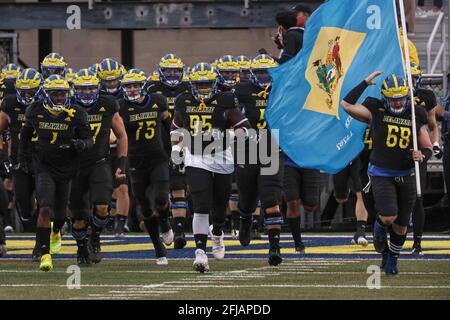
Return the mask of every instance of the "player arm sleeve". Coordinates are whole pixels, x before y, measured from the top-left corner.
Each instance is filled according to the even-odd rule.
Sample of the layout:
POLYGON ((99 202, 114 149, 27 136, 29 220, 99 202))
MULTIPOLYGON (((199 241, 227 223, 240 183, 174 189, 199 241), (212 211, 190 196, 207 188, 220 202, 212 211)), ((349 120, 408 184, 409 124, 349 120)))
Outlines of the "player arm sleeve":
POLYGON ((34 129, 33 125, 32 124, 29 120, 26 120, 20 132, 20 136, 18 154, 18 159, 19 163, 25 163, 27 158, 28 160, 31 156, 30 152, 31 148, 31 140, 33 135, 34 129))
POLYGON ((93 148, 93 141, 87 118, 87 114, 85 112, 81 114, 79 121, 79 125, 76 127, 75 132, 75 138, 78 139, 82 140, 85 144, 85 146, 84 150, 87 151, 93 148))

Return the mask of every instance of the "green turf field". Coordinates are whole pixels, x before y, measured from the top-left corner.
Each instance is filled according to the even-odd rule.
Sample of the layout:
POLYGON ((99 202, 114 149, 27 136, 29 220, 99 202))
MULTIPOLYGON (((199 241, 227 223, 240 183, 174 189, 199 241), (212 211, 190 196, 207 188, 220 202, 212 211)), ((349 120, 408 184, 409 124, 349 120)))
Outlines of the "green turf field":
POLYGON ((450 264, 448 260, 441 261, 431 260, 404 260, 399 263, 401 275, 394 278, 381 275, 381 289, 368 290, 366 283, 369 276, 366 272, 368 265, 378 265, 379 260, 334 260, 328 259, 286 260, 278 267, 269 267, 265 259, 251 260, 230 260, 216 261, 210 259, 210 273, 199 274, 192 271, 192 260, 171 260, 168 266, 156 266, 152 260, 110 260, 81 270, 81 289, 68 289, 66 283, 69 276, 66 272, 69 265, 73 264, 74 260, 56 260, 54 271, 47 273, 37 272, 38 265, 29 261, 6 260, 0 262, 0 299, 182 299, 267 299, 273 296, 282 299, 450 299, 450 264))

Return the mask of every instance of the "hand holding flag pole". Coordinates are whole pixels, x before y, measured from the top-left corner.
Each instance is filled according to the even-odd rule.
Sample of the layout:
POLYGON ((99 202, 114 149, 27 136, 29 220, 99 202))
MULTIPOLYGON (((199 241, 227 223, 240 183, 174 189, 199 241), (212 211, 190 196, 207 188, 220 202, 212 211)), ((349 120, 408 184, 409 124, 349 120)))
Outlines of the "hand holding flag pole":
MULTIPOLYGON (((402 29, 403 34, 404 48, 405 52, 404 52, 406 71, 408 82, 410 98, 411 106, 412 121, 413 141, 413 148, 414 152, 418 152, 418 147, 416 126, 415 107, 414 94, 412 82, 411 69, 407 35, 405 14, 403 1, 399 1, 400 13, 402 29)), ((418 198, 421 198, 422 194, 421 193, 420 174, 419 167, 419 162, 415 159, 415 171, 417 194, 418 198)))

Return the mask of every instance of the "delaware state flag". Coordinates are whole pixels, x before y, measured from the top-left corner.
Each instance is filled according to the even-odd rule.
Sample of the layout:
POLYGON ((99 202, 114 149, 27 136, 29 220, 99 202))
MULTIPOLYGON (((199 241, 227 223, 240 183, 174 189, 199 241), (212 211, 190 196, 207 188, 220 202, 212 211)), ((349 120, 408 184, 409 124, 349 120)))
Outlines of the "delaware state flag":
POLYGON ((379 77, 377 85, 368 87, 358 102, 362 102, 367 96, 380 97, 380 87, 384 78, 391 74, 404 74, 404 70, 397 25, 397 19, 394 0, 329 0, 320 6, 308 20, 305 30, 303 48, 294 58, 278 67, 270 70, 273 82, 265 117, 271 131, 278 129, 278 142, 282 150, 300 167, 320 169, 330 173, 336 173, 348 165, 363 149, 363 136, 366 125, 350 117, 339 104, 349 91, 376 70, 382 70, 383 74, 379 77))

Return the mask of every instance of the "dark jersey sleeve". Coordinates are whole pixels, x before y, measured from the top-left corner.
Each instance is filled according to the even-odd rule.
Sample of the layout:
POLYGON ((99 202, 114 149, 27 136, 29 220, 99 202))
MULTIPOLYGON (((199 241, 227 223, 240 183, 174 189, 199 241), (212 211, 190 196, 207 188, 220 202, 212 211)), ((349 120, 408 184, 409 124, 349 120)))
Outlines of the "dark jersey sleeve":
POLYGON ((428 116, 427 111, 424 107, 418 106, 417 105, 415 110, 416 116, 416 123, 417 131, 420 132, 420 128, 423 126, 428 124, 428 116))
POLYGON ((367 97, 362 103, 362 105, 366 107, 372 114, 372 115, 377 113, 379 111, 378 109, 383 107, 383 104, 381 100, 371 97, 367 97))
POLYGON ((75 119, 76 119, 75 134, 75 138, 78 139, 82 140, 85 142, 86 146, 85 150, 90 150, 93 146, 93 142, 92 137, 87 118, 87 114, 85 110, 84 110, 77 106, 76 111, 77 109, 75 119))
POLYGON ((26 159, 30 159, 30 152, 31 148, 30 147, 32 137, 36 126, 34 117, 35 111, 35 105, 33 104, 26 109, 25 116, 25 120, 24 124, 21 129, 20 134, 19 146, 18 153, 18 159, 19 163, 25 163, 26 159))
POLYGON ((11 106, 12 106, 14 102, 12 99, 16 99, 15 95, 6 95, 3 99, 0 107, 0 111, 2 111, 6 113, 10 118, 11 116, 11 106))
POLYGON ((121 117, 125 125, 126 123, 127 125, 129 118, 129 116, 127 110, 127 106, 124 99, 119 99, 117 102, 119 110, 119 114, 121 117))
POLYGON ((230 92, 226 92, 221 95, 219 101, 221 106, 225 108, 225 115, 230 127, 237 128, 242 127, 249 128, 251 127, 248 121, 242 113, 239 107, 239 101, 235 94, 230 92))
POLYGON ((117 99, 111 96, 107 95, 105 95, 105 101, 108 106, 110 106, 113 111, 113 113, 118 112, 119 112, 120 108, 120 106, 117 99))
POLYGON ((430 112, 437 105, 437 101, 435 93, 433 91, 426 89, 418 89, 415 93, 415 103, 420 106, 425 108, 427 112, 430 112))
POLYGON ((167 100, 163 95, 154 93, 156 94, 152 94, 153 103, 156 103, 158 106, 159 117, 160 115, 161 119, 165 111, 168 111, 168 107, 167 100))

